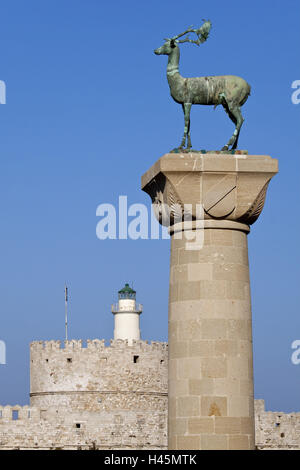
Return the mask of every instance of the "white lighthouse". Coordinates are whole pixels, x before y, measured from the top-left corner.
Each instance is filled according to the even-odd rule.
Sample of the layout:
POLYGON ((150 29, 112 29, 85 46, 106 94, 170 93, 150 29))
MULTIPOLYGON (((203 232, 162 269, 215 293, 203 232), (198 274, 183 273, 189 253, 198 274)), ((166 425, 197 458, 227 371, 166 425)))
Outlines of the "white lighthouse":
POLYGON ((126 283, 124 287, 118 292, 118 303, 112 305, 112 312, 114 315, 114 339, 127 339, 130 346, 133 340, 140 340, 140 315, 142 312, 142 304, 136 304, 136 292, 126 283))

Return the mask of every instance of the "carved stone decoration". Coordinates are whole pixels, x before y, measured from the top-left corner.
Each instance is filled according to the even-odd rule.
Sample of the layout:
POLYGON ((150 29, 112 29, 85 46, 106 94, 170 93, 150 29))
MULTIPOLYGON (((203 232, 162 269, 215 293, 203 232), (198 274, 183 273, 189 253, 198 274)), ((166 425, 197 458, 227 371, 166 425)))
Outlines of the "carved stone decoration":
POLYGON ((153 209, 155 215, 160 224, 164 226, 169 226, 176 222, 176 220, 181 220, 183 212, 183 205, 173 185, 167 177, 160 172, 156 177, 152 179, 147 188, 147 191, 150 196, 152 201, 153 209))
POLYGON ((165 154, 156 163, 142 178, 142 189, 149 194, 152 200, 156 217, 162 225, 171 226, 184 215, 193 220, 198 220, 200 216, 206 220, 225 220, 239 222, 249 225, 253 224, 259 216, 263 208, 268 185, 271 179, 277 172, 277 160, 266 156, 210 154, 203 155, 198 153, 187 153, 175 154, 165 154), (198 211, 199 206, 204 210, 198 211))
POLYGON ((225 176, 221 175, 220 176, 215 184, 206 191, 204 187, 203 205, 205 213, 211 217, 216 218, 225 218, 229 216, 233 212, 235 208, 236 198, 235 191, 237 183, 236 181, 237 179, 236 175, 229 174, 225 176))
POLYGON ((263 209, 266 197, 268 186, 271 179, 270 177, 269 181, 265 184, 252 205, 248 211, 237 221, 241 222, 245 222, 249 225, 251 225, 257 220, 263 209))

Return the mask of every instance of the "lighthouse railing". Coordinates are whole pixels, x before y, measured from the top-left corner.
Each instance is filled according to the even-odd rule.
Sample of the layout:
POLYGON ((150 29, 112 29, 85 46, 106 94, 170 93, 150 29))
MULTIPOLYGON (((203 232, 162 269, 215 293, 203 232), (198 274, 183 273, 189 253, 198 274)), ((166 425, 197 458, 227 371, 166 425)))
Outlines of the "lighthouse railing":
MULTIPOLYGON (((122 312, 126 313, 126 311, 120 310, 119 305, 118 303, 115 303, 111 305, 111 309, 112 313, 122 313, 122 312)), ((143 305, 139 303, 138 305, 136 302, 135 308, 132 310, 130 309, 129 313, 141 313, 143 310, 143 305)))

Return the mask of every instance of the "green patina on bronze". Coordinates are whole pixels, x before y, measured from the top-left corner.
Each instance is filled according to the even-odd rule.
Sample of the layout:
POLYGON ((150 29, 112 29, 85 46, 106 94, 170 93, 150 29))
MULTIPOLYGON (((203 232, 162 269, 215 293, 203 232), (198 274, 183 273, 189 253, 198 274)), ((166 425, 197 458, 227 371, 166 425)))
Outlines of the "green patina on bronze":
POLYGON ((204 149, 200 150, 190 149, 183 149, 179 147, 174 149, 169 152, 172 153, 190 153, 209 154, 218 154, 237 155, 248 155, 248 151, 246 150, 225 150, 227 151, 219 150, 209 150, 209 151, 204 149))
POLYGON ((205 42, 208 38, 212 23, 208 20, 198 29, 189 28, 185 31, 176 36, 166 39, 164 44, 153 52, 157 55, 168 55, 167 76, 168 81, 172 98, 178 103, 182 105, 185 122, 184 133, 181 144, 178 150, 184 149, 184 146, 188 150, 192 148, 190 133, 190 112, 192 104, 223 106, 226 112, 235 125, 235 129, 233 134, 228 142, 222 149, 222 151, 235 150, 237 147, 240 130, 244 120, 240 108, 246 101, 250 93, 251 87, 243 78, 231 75, 219 76, 213 76, 190 78, 185 78, 180 75, 179 68, 180 50, 177 44, 187 42, 199 45, 205 42), (190 33, 195 33, 198 39, 192 40, 188 35, 185 39, 177 40, 181 37, 190 33))
POLYGON ((120 299, 134 299, 135 301, 136 295, 136 291, 131 288, 127 282, 124 287, 118 291, 119 300, 120 299))

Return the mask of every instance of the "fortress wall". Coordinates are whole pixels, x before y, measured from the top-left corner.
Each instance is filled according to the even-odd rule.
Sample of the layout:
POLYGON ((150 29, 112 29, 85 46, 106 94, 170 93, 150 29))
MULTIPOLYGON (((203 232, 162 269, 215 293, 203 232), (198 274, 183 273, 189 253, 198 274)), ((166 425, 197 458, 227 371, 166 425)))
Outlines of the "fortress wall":
POLYGON ((36 342, 32 343, 30 348, 31 354, 31 405, 40 407, 61 406, 74 410, 80 409, 85 410, 104 411, 110 409, 125 409, 162 410, 167 399, 167 371, 168 353, 167 344, 158 342, 134 341, 130 347, 126 340, 112 340, 110 346, 105 346, 104 340, 87 340, 87 347, 83 347, 81 340, 62 343, 58 341, 36 342))
MULTIPOLYGON (((86 411, 67 412, 64 408, 51 407, 47 408, 40 408, 20 405, 0 407, 0 446, 0 450, 7 449, 79 449, 167 449, 167 402, 165 402, 163 411, 152 411, 118 410, 112 411, 108 409, 100 412, 86 411), (19 420, 12 420, 12 411, 19 411, 19 420)), ((285 413, 265 411, 264 400, 255 400, 256 448, 261 450, 268 449, 295 449, 300 450, 300 413, 285 413)))
POLYGON ((295 449, 300 450, 300 412, 294 413, 286 413, 269 411, 265 411, 265 405, 264 400, 255 400, 255 427, 256 431, 255 435, 256 447, 261 450, 266 449, 272 449, 276 450, 283 449, 295 449))
MULTIPOLYGON (((123 340, 112 341, 110 346, 106 347, 104 341, 97 340, 89 341, 85 349, 80 341, 70 341, 62 348, 60 342, 56 341, 31 343, 31 365, 32 389, 31 406, 0 406, 0 449, 118 449, 167 449, 167 427, 168 395, 167 372, 168 352, 166 343, 136 341, 131 347, 123 340), (72 358, 72 362, 67 362, 66 358, 72 358), (133 357, 138 356, 135 363, 133 357)), ((255 400, 255 423, 256 431, 255 442, 258 449, 300 449, 300 413, 265 412, 264 400, 255 400)))
MULTIPOLYGON (((108 412, 97 413, 87 412, 65 413, 64 409, 57 410, 53 407, 47 410, 39 410, 41 418, 21 418, 16 420, 0 418, 0 450, 13 449, 90 449, 166 449, 167 443, 167 417, 166 410, 162 413, 139 413, 134 411, 114 413, 108 412)), ((14 409, 17 407, 4 407, 9 408, 14 409)))
POLYGON ((50 448, 149 449, 165 449, 167 445, 167 383, 168 349, 166 343, 141 341, 134 341, 130 347, 125 340, 112 340, 110 346, 105 346, 104 340, 88 340, 85 348, 80 340, 62 343, 59 341, 35 342, 30 345, 31 359, 31 406, 0 407, 0 449, 17 448, 50 448), (17 419, 13 419, 13 414, 18 413, 17 419))

